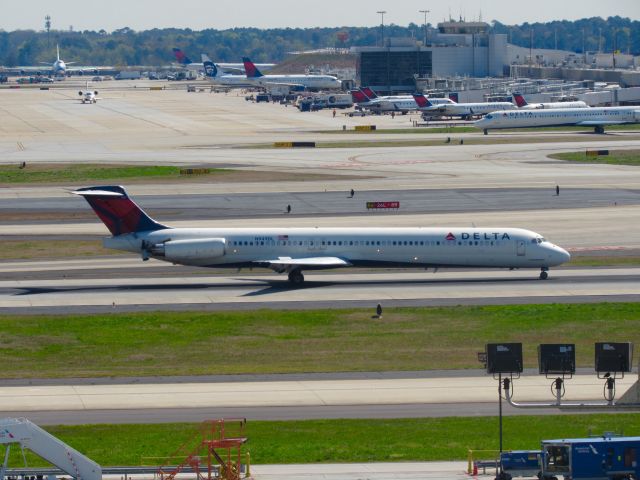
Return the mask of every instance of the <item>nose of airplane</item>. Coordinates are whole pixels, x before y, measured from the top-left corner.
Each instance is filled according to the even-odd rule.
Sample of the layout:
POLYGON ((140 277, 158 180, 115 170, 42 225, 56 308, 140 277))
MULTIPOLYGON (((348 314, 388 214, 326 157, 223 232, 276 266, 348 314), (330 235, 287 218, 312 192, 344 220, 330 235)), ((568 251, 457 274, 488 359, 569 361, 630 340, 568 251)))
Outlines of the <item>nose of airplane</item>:
POLYGON ((570 260, 571 256, 566 250, 560 247, 556 246, 554 248, 553 254, 552 256, 554 261, 558 264, 566 263, 570 260))

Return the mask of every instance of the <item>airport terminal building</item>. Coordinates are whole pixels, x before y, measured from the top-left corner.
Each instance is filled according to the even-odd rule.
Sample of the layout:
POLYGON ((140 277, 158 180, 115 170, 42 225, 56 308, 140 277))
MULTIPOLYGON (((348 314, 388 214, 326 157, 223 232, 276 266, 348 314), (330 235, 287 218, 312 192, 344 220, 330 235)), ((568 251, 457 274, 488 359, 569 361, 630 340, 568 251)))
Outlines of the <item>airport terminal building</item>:
POLYGON ((357 57, 356 71, 358 84, 369 86, 380 92, 410 92, 415 89, 416 78, 443 77, 502 77, 508 74, 507 34, 488 34, 489 25, 483 22, 461 22, 451 21, 438 24, 437 32, 432 32, 427 41, 427 45, 412 38, 384 38, 384 46, 370 47, 353 47, 357 57))

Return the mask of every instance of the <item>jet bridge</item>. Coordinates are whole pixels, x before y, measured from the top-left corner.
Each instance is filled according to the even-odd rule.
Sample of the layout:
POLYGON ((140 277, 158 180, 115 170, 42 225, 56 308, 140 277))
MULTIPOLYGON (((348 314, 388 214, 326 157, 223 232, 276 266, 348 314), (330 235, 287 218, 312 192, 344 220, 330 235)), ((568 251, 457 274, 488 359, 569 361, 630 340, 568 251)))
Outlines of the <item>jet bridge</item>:
MULTIPOLYGON (((9 445, 15 443, 20 444, 21 448, 26 448, 46 460, 77 480, 102 480, 102 467, 87 457, 25 418, 6 418, 0 420, 0 443, 9 445)), ((6 467, 6 463, 2 469, 3 474, 6 467)), ((6 454, 5 463, 8 456, 6 454)))

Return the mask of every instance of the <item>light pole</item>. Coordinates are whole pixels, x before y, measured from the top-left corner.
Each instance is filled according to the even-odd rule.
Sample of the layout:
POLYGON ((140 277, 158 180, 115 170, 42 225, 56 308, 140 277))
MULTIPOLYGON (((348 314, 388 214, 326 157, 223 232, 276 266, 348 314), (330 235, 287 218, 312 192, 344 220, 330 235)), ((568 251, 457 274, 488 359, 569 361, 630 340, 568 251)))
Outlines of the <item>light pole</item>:
POLYGON ((427 44, 427 14, 430 13, 430 10, 419 10, 419 13, 423 13, 424 15, 424 46, 428 45, 427 44))
POLYGON ((384 15, 388 12, 384 11, 377 11, 376 13, 380 14, 381 16, 381 46, 384 47, 384 15))

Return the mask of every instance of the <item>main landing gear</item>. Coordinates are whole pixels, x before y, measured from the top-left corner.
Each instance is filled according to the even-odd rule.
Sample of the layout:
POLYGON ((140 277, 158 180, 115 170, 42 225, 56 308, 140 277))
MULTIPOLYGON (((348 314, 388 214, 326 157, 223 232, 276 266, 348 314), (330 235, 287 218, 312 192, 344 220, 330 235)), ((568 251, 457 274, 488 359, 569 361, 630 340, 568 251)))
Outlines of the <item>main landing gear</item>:
POLYGON ((295 269, 291 271, 290 271, 288 275, 288 279, 291 284, 298 286, 303 284, 304 282, 304 277, 301 270, 299 269, 295 269))
POLYGON ((541 271, 539 276, 540 280, 546 280, 548 277, 548 269, 547 267, 543 267, 542 266, 541 271))

